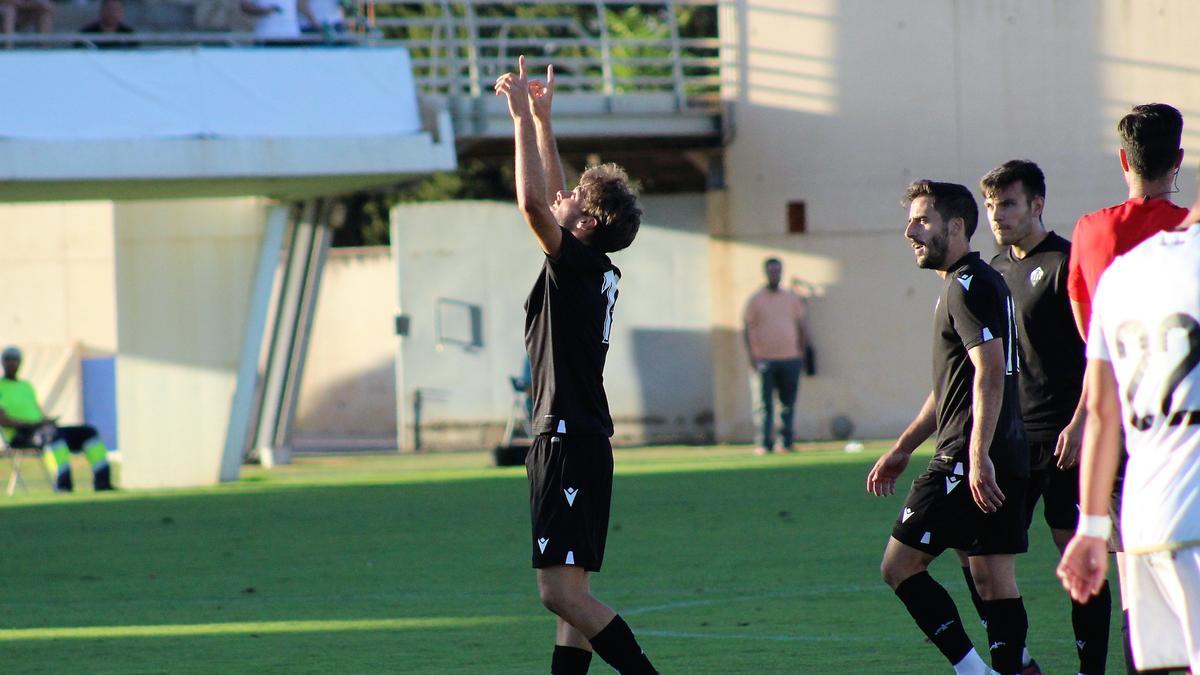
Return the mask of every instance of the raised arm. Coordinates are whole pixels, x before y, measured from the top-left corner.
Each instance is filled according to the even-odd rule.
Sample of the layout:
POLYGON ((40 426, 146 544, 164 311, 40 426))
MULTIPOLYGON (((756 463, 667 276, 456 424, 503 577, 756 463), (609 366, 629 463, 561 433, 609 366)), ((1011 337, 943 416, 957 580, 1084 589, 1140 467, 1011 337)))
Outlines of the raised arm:
POLYGON ((547 185, 543 167, 538 153, 535 123, 530 103, 529 86, 524 64, 524 57, 520 56, 518 64, 518 74, 506 73, 499 78, 495 86, 496 95, 506 95, 510 114, 514 120, 515 154, 515 178, 518 207, 525 218, 540 246, 547 255, 557 256, 562 244, 562 230, 550 207, 550 202, 547 198, 547 185))
POLYGON ((534 117, 538 151, 544 171, 547 199, 553 205, 559 191, 565 190, 565 181, 561 161, 551 123, 551 113, 554 90, 554 65, 548 65, 545 83, 535 80, 529 83, 530 98, 534 117))
POLYGON ((999 339, 991 339, 968 350, 968 355, 975 369, 972 396, 972 429, 968 447, 969 457, 969 481, 974 500, 982 511, 991 512, 998 510, 1005 498, 996 481, 994 466, 989 456, 989 451, 995 431, 1004 396, 1005 363, 1004 342, 999 339))

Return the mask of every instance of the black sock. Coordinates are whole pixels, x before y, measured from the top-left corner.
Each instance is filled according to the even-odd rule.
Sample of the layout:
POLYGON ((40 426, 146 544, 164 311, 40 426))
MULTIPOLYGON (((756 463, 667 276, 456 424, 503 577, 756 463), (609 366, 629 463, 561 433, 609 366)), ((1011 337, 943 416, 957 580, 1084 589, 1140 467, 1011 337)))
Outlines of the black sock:
POLYGON ((555 645, 552 658, 551 675, 582 675, 588 672, 589 667, 592 656, 592 652, 584 649, 561 645, 555 645))
POLYGON ((993 669, 1004 675, 1020 673, 1022 669, 1022 657, 1028 630, 1028 617, 1021 597, 1005 599, 984 601, 987 630, 993 669))
POLYGON ((657 675, 656 671, 642 650, 628 625, 618 614, 609 624, 589 640, 595 653, 620 673, 624 675, 657 675))
POLYGON ((917 624, 934 645, 939 649, 952 665, 960 662, 973 647, 964 629, 957 608, 948 592, 929 575, 926 570, 908 578, 896 587, 895 592, 917 624))
POLYGON ((965 566, 961 569, 973 603, 983 626, 986 628, 987 624, 983 602, 984 602, 979 594, 972 575, 969 566, 965 566))
POLYGON ((1106 582, 1098 594, 1083 605, 1072 601, 1071 616, 1079 659, 1079 672, 1086 675, 1097 675, 1105 672, 1109 640, 1109 629, 1111 613, 1111 592, 1106 582))

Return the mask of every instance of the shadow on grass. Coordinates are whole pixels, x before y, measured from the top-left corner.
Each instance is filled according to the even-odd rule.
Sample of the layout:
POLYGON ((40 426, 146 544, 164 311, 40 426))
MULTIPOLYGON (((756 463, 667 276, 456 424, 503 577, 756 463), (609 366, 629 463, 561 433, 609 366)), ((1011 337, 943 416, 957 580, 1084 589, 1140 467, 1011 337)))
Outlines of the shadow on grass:
MULTIPOLYGON (((529 561, 526 482, 511 472, 492 480, 445 480, 434 483, 256 486, 249 490, 58 502, 5 509, 0 524, 7 580, 0 643, 7 671, 171 672, 530 672, 547 668, 553 624, 537 602, 529 561)), ((919 669, 943 666, 878 579, 877 560, 901 500, 869 498, 861 486, 870 458, 769 465, 733 462, 747 470, 716 468, 617 475, 606 567, 593 581, 595 594, 628 614, 635 628, 650 630, 646 648, 671 672, 853 672, 866 663, 894 663, 895 653, 908 654, 919 669)), ((937 576, 959 581, 948 565, 937 576)))

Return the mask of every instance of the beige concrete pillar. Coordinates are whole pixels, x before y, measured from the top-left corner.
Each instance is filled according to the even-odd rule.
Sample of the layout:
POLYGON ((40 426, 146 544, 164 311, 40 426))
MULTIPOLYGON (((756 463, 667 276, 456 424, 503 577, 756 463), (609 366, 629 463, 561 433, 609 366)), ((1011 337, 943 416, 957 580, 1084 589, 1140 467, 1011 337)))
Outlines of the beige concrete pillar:
POLYGON ((118 356, 117 373, 119 444, 123 455, 122 486, 137 488, 206 485, 218 482, 237 375, 238 362, 266 212, 265 203, 254 199, 202 199, 188 200, 125 202, 114 205, 118 356))

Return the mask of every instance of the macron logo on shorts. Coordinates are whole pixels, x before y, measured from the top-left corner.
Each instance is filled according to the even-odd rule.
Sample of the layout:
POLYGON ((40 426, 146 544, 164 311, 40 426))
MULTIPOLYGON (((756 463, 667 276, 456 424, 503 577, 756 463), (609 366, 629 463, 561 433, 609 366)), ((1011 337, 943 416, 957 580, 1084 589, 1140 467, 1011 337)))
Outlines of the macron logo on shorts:
POLYGON ((956 279, 962 285, 965 290, 969 290, 969 287, 973 279, 973 275, 964 275, 956 279))
POLYGON ((960 484, 962 479, 954 476, 948 476, 945 478, 946 484, 946 493, 948 494, 951 492, 960 484))
POLYGON ((549 538, 538 538, 538 544, 540 552, 544 554, 547 544, 548 546, 549 538))
POLYGON ((902 522, 906 522, 914 513, 914 512, 911 508, 905 507, 901 519, 902 522))
POLYGON ((571 487, 564 489, 564 493, 569 505, 569 506, 573 507, 573 503, 579 491, 578 489, 571 487))

